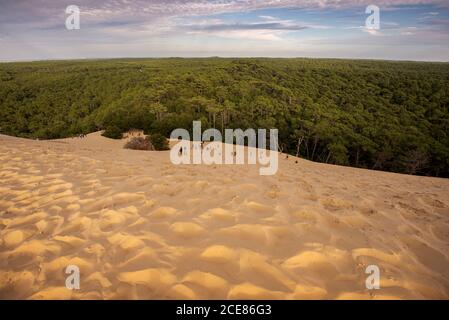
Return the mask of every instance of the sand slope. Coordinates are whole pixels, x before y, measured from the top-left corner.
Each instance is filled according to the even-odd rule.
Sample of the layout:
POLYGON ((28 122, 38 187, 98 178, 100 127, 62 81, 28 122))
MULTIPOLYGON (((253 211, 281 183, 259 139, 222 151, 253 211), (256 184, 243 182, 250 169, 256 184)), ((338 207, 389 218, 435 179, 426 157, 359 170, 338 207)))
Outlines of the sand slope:
POLYGON ((19 299, 123 299, 224 299, 318 299, 449 298, 449 180, 395 174, 320 164, 281 155, 279 172, 274 176, 260 176, 257 166, 171 165, 168 152, 142 152, 122 149, 124 142, 106 139, 95 133, 84 139, 66 139, 54 141, 36 141, 0 136, 0 298, 19 299), (81 289, 72 291, 65 288, 65 266, 75 263, 81 270, 81 289), (381 268, 381 290, 365 289, 365 267, 372 263, 381 268))

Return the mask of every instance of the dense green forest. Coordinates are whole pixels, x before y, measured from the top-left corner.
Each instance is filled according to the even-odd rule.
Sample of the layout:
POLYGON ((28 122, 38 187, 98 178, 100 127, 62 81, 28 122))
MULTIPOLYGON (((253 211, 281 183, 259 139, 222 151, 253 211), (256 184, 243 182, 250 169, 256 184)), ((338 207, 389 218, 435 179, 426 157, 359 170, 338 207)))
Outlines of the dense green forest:
POLYGON ((0 64, 0 133, 35 138, 58 138, 105 129, 111 136, 131 128, 142 129, 149 133, 160 133, 168 137, 173 128, 191 129, 193 120, 202 120, 202 128, 278 128, 280 145, 282 150, 311 160, 373 169, 416 174, 449 177, 449 63, 435 63, 318 59, 223 59, 219 58, 197 59, 129 59, 11 63, 0 64))

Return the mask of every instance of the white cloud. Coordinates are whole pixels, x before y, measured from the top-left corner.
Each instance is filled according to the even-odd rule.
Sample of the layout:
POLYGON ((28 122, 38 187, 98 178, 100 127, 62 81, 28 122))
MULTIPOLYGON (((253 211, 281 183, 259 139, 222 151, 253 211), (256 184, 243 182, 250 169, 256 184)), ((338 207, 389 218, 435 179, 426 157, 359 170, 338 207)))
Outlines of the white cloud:
POLYGON ((266 20, 275 20, 278 18, 272 17, 274 16, 260 15, 259 18, 266 20))
POLYGON ((363 31, 373 36, 380 36, 384 35, 380 31, 376 29, 372 29, 364 27, 363 26, 362 31, 363 31))
POLYGON ((211 34, 219 37, 233 39, 244 39, 248 40, 267 41, 278 41, 282 40, 282 36, 283 32, 277 31, 253 30, 248 30, 240 31, 233 30, 235 31, 229 31, 223 32, 225 31, 216 32, 211 34))

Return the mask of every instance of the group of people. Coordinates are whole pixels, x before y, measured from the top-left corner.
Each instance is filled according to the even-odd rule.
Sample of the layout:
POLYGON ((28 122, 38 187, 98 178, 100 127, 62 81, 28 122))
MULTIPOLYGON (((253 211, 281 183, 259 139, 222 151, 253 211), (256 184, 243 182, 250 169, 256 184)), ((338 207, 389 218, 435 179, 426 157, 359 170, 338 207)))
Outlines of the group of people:
MULTIPOLYGON (((183 147, 181 147, 178 152, 179 155, 182 155, 184 151, 185 148, 183 147)), ((204 147, 204 141, 202 141, 201 144, 201 149, 205 148, 204 147)), ((194 145, 194 148, 196 148, 196 145, 194 145)))
POLYGON ((76 136, 72 136, 71 138, 73 139, 74 138, 80 138, 81 139, 86 137, 86 134, 80 134, 76 136))

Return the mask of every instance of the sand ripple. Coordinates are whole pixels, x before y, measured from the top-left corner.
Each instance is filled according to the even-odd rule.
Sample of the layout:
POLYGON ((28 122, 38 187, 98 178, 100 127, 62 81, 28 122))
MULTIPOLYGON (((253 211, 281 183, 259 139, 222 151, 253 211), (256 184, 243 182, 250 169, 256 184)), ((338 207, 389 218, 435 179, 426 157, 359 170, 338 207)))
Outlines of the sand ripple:
POLYGON ((122 149, 123 142, 109 140, 93 134, 84 139, 65 139, 61 141, 34 141, 0 136, 0 298, 23 299, 335 299, 376 299, 449 298, 449 180, 416 177, 318 164, 291 157, 280 157, 280 168, 276 176, 260 177, 256 166, 171 166, 167 152, 132 152, 122 149), (381 290, 372 291, 365 289, 365 267, 373 263, 381 269, 381 290), (72 263, 81 269, 81 289, 72 291, 65 288, 65 268, 72 263))

